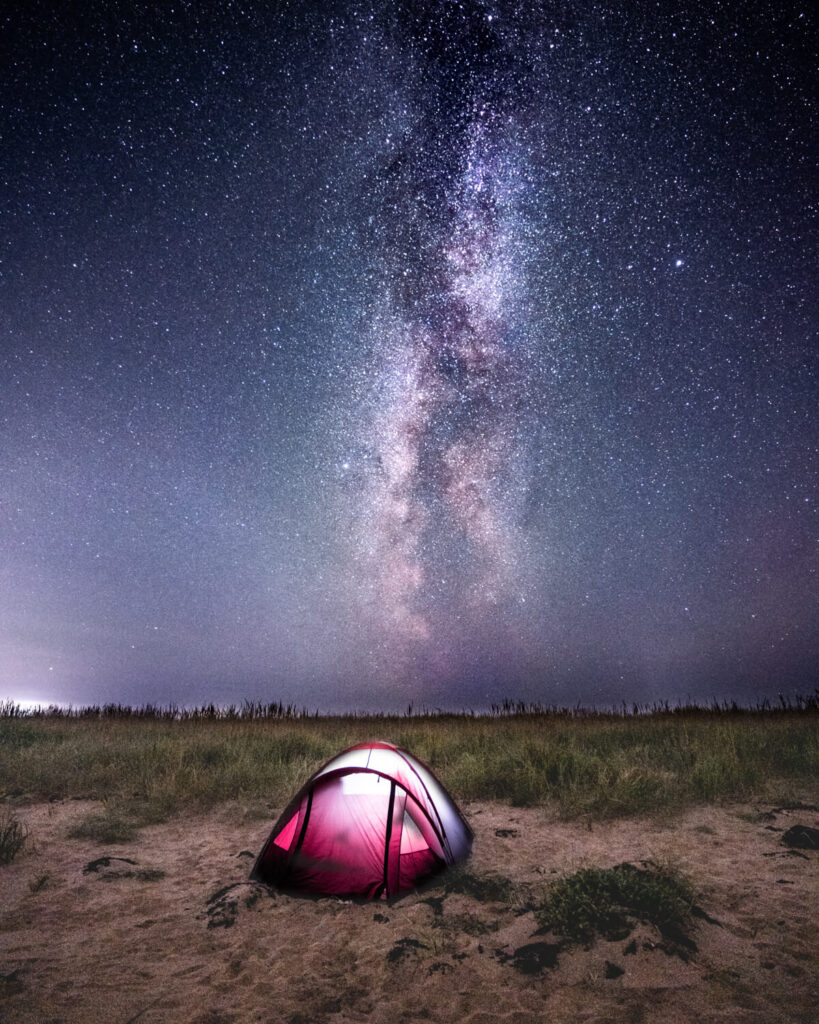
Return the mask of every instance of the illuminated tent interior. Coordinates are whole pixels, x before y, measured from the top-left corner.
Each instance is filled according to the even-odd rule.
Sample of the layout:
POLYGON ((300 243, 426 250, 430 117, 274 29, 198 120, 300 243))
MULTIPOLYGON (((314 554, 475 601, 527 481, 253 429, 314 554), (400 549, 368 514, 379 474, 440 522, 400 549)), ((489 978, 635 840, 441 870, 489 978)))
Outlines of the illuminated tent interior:
POLYGON ((285 809, 256 861, 250 877, 281 888, 316 895, 327 895, 384 898, 407 892, 445 868, 469 857, 473 834, 456 805, 430 770, 406 751, 382 741, 355 746, 339 754, 313 775, 285 809))

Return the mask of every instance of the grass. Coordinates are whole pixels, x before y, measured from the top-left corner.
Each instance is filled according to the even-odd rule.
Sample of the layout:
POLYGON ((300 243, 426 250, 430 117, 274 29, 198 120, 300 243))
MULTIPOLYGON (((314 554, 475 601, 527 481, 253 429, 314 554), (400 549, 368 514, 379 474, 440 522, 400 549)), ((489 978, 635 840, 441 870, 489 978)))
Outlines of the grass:
POLYGON ((670 814, 702 802, 815 799, 819 763, 819 701, 812 699, 788 706, 744 710, 731 706, 609 713, 523 708, 513 704, 490 715, 312 716, 276 705, 180 713, 175 709, 109 707, 27 714, 8 704, 0 706, 0 773, 7 794, 33 799, 78 797, 106 801, 105 810, 82 823, 87 837, 115 843, 131 829, 180 813, 232 803, 239 813, 257 817, 281 808, 314 770, 344 747, 375 737, 397 742, 428 763, 457 800, 496 800, 520 806, 542 806, 564 818, 670 814))
POLYGON ((120 813, 111 807, 106 807, 102 813, 92 813, 87 815, 72 826, 68 833, 70 838, 88 839, 103 844, 115 844, 129 842, 136 837, 138 830, 136 822, 120 813))
POLYGON ((661 933, 665 950, 686 957, 697 946, 686 933, 694 914, 704 916, 703 911, 694 904, 695 891, 691 882, 674 868, 648 863, 641 867, 626 862, 610 868, 588 867, 563 876, 550 884, 515 883, 500 874, 478 875, 466 863, 447 872, 442 896, 433 894, 424 899, 434 910, 432 928, 483 935, 497 929, 498 921, 469 913, 445 914, 444 897, 452 893, 461 893, 482 904, 499 904, 516 915, 533 911, 540 928, 538 934, 553 933, 558 941, 545 944, 552 952, 577 942, 591 943, 597 935, 614 942, 628 937, 639 922, 651 924, 661 933))
MULTIPOLYGON (((608 940, 619 940, 628 936, 639 921, 654 925, 664 938, 690 946, 684 931, 691 919, 695 893, 692 883, 675 869, 650 863, 641 868, 626 862, 611 868, 588 867, 563 876, 547 886, 528 884, 515 885, 511 880, 499 875, 477 875, 468 865, 457 867, 447 873, 444 894, 461 893, 481 903, 501 904, 514 913, 534 912, 542 933, 551 932, 560 937, 561 943, 590 942, 597 934, 608 940)), ((432 922, 440 927, 460 926, 463 915, 444 915, 442 897, 433 896, 426 899, 437 913, 432 922)), ((475 935, 492 930, 481 918, 474 918, 475 935)))
POLYGON ((572 940, 588 941, 597 933, 610 940, 625 938, 631 931, 636 920, 654 924, 664 934, 680 928, 688 919, 694 896, 693 889, 689 882, 677 873, 656 867, 641 869, 628 863, 611 868, 588 868, 566 876, 555 883, 536 912, 541 925, 572 940))
POLYGON ((25 828, 7 808, 0 816, 0 865, 10 864, 25 845, 27 838, 27 832, 25 828))

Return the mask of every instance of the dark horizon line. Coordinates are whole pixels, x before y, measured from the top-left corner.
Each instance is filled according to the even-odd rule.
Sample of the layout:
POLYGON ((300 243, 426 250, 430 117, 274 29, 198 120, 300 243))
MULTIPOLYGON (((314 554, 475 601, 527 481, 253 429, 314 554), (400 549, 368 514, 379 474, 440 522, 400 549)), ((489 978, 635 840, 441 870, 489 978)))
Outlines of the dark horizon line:
POLYGON ((191 707, 171 702, 166 705, 150 703, 135 705, 113 702, 102 704, 41 704, 25 707, 10 699, 0 701, 0 718, 125 719, 175 721, 337 720, 369 720, 457 718, 500 719, 517 717, 570 718, 628 718, 692 714, 755 714, 819 712, 819 687, 812 694, 787 696, 779 692, 776 698, 763 697, 751 702, 714 698, 705 702, 662 700, 647 702, 625 701, 600 706, 578 703, 572 707, 509 699, 490 703, 486 709, 429 707, 424 704, 418 709, 410 702, 404 711, 366 711, 357 709, 341 712, 329 712, 289 703, 246 700, 236 703, 222 704, 211 702, 191 707))

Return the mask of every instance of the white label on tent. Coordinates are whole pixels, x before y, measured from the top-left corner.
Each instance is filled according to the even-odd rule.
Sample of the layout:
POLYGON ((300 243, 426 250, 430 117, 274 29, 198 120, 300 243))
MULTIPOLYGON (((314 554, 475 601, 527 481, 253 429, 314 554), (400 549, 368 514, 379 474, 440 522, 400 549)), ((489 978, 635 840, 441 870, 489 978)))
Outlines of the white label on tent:
POLYGON ((389 787, 390 783, 378 775, 370 772, 355 772, 341 777, 341 789, 344 794, 367 794, 380 793, 384 786, 389 787))

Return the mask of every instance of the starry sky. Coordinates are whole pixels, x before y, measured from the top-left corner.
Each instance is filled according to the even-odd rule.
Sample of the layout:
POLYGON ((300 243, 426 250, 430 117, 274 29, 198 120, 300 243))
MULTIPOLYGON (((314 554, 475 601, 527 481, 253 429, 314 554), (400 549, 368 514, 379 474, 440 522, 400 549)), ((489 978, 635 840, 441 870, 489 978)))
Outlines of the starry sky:
POLYGON ((483 707, 505 698, 561 704, 758 697, 813 691, 817 660, 817 400, 815 20, 806 2, 541 2, 432 0, 196 3, 29 2, 3 5, 0 38, 0 695, 17 700, 126 703, 281 700, 324 710, 483 707))

